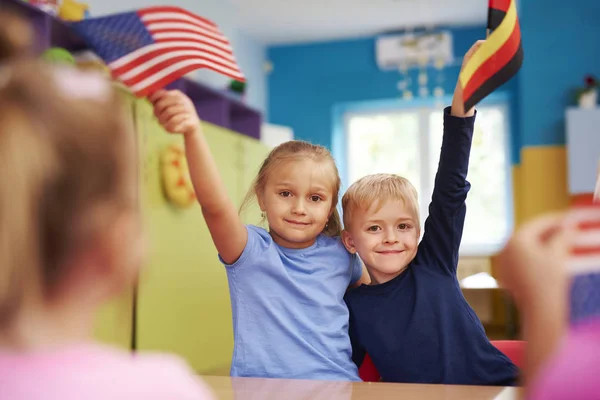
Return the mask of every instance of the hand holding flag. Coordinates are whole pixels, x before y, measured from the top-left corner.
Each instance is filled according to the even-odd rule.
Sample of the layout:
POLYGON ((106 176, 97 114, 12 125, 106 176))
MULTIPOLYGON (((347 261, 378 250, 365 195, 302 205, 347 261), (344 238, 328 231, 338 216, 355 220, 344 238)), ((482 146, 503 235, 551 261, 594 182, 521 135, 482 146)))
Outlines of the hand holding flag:
MULTIPOLYGON (((459 117, 469 117, 474 115, 474 108, 466 109, 464 106, 463 94, 463 90, 461 86, 460 79, 457 83, 453 97, 451 111, 451 115, 459 117)), ((460 70, 462 71, 472 57, 477 51, 485 42, 484 40, 479 40, 474 43, 464 56, 462 65, 460 70)))
POLYGON ((149 96, 148 99, 153 106, 155 116, 159 122, 167 132, 174 134, 181 134, 185 137, 201 131, 200 120, 194 105, 188 96, 177 90, 165 91, 167 90, 158 90, 149 96))

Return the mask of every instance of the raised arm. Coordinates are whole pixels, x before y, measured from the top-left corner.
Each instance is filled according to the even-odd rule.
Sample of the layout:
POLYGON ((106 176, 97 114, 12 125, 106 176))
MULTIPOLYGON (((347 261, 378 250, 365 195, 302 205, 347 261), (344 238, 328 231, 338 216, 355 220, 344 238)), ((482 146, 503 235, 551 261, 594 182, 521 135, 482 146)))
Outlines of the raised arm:
MULTIPOLYGON (((423 240, 420 247, 420 257, 426 257, 428 265, 440 266, 450 274, 455 274, 458 261, 458 255, 466 213, 466 197, 471 185, 466 181, 471 148, 475 117, 475 109, 464 111, 462 86, 457 82, 451 107, 444 110, 444 131, 439 163, 429 210, 429 215, 425 223, 423 240)), ((478 41, 471 48, 464 57, 463 66, 483 42, 478 41)))
POLYGON ((184 136, 186 154, 192 183, 204 217, 216 248, 225 263, 232 264, 239 258, 246 245, 247 239, 247 230, 240 218, 233 202, 229 197, 201 128, 200 121, 193 104, 187 96, 179 91, 167 91, 161 90, 149 97, 150 102, 154 105, 154 112, 160 123, 168 132, 184 136))

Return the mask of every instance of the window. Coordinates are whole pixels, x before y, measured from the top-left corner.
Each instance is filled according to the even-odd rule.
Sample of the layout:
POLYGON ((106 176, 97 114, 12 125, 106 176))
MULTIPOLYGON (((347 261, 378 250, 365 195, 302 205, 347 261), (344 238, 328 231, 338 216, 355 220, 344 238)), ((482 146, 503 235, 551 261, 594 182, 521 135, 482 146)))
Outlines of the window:
MULTIPOLYGON (((423 107, 401 110, 364 112, 347 112, 344 116, 344 131, 346 148, 347 186, 365 175, 375 173, 394 173, 404 176, 412 182, 419 194, 421 217, 423 223, 427 215, 440 153, 443 133, 443 111, 437 107, 423 107)), ((502 246, 512 230, 512 200, 507 107, 503 104, 479 106, 478 110, 467 178, 472 186, 467 199, 467 213, 461 248, 461 255, 488 255, 494 253, 502 246)))

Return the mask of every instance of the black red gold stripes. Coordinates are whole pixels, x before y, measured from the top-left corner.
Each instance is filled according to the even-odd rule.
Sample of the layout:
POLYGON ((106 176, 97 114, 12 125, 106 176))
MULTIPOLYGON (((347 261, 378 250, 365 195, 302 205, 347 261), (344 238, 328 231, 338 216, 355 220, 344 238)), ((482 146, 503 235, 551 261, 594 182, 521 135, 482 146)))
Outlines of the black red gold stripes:
POLYGON ((488 13, 488 23, 487 28, 491 31, 495 30, 500 24, 504 18, 509 7, 511 2, 510 0, 489 0, 488 13))
POLYGON ((489 94, 509 80, 519 71, 524 58, 521 40, 521 34, 516 7, 515 0, 489 0, 488 28, 493 30, 487 40, 475 53, 462 70, 459 78, 463 89, 463 98, 465 110, 470 109, 489 94))

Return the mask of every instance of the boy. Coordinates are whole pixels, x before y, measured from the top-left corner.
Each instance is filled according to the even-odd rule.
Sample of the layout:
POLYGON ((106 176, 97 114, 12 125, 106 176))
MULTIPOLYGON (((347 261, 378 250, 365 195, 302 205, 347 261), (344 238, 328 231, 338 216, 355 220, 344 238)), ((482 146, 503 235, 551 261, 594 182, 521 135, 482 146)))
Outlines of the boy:
MULTIPOLYGON (((371 286, 363 285, 348 292, 345 298, 350 311, 350 334, 353 345, 353 358, 359 367, 368 352, 383 381, 421 383, 489 385, 507 386, 516 384, 518 369, 508 358, 491 344, 479 319, 463 297, 456 274, 458 255, 466 211, 465 201, 470 185, 466 180, 475 116, 474 109, 464 112, 462 90, 458 82, 451 107, 444 110, 444 134, 438 170, 423 239, 419 245, 420 227, 416 190, 406 179, 394 175, 380 174, 364 177, 351 186, 342 199, 345 227, 343 240, 349 252, 359 254, 371 276, 371 286)), ((463 65, 480 45, 481 41, 475 44, 465 56, 463 65)))

